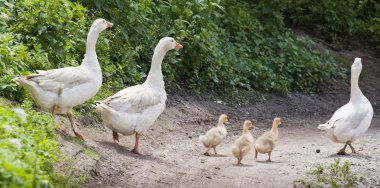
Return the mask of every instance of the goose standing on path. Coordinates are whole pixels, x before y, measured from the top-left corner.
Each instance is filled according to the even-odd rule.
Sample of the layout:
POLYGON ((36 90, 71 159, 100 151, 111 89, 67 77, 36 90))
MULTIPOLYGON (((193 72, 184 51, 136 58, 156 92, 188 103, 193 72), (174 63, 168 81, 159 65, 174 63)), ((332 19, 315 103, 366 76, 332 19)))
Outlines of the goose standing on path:
POLYGON ((147 78, 144 84, 132 86, 118 92, 112 96, 109 97, 103 101, 96 104, 97 111, 101 116, 106 126, 113 131, 113 137, 114 141, 119 142, 118 132, 124 135, 130 135, 135 134, 135 145, 132 152, 139 154, 139 141, 140 135, 144 133, 155 121, 164 110, 167 97, 161 68, 162 61, 165 55, 169 50, 182 48, 183 46, 170 37, 164 37, 159 42, 155 48, 149 73, 147 78))
POLYGON ((68 67, 57 69, 43 71, 39 69, 36 74, 15 78, 14 80, 22 86, 29 92, 36 103, 41 107, 51 112, 54 117, 57 114, 64 114, 66 113, 70 121, 71 126, 74 133, 79 139, 84 140, 83 136, 79 132, 73 118, 72 109, 75 106, 83 103, 94 96, 100 89, 102 82, 102 75, 101 68, 97 59, 95 47, 99 34, 105 29, 113 26, 113 24, 103 19, 98 19, 94 21, 87 36, 86 49, 86 53, 81 65, 76 67, 68 67))
POLYGON ((362 68, 361 58, 356 58, 351 68, 351 97, 349 102, 345 105, 338 109, 333 115, 331 119, 324 124, 319 125, 318 128, 321 130, 326 130, 328 138, 334 142, 339 143, 345 143, 345 145, 338 153, 338 155, 344 155, 346 154, 345 150, 348 145, 351 149, 352 153, 356 153, 356 151, 352 145, 352 141, 353 142, 367 131, 371 123, 373 115, 373 109, 371 104, 367 98, 363 94, 360 89, 358 84, 359 78, 362 68))

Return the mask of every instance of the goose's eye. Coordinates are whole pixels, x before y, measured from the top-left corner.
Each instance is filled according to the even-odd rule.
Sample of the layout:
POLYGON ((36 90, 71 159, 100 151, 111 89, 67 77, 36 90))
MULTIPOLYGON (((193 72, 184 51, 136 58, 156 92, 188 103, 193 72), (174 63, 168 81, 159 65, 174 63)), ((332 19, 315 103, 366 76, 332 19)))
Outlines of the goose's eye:
POLYGON ((107 21, 104 20, 101 22, 105 23, 107 21))
POLYGON ((174 42, 173 38, 171 41, 172 42, 174 42))

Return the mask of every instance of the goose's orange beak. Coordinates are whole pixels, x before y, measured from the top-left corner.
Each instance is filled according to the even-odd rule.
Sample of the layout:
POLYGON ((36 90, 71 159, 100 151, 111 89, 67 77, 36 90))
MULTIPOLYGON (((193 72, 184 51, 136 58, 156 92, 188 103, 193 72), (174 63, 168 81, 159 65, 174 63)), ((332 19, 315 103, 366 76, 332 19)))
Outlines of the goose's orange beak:
POLYGON ((109 28, 113 26, 113 23, 107 21, 107 27, 109 27, 109 28))
POLYGON ((175 44, 175 48, 179 49, 184 47, 180 44, 181 43, 175 42, 176 46, 175 44))

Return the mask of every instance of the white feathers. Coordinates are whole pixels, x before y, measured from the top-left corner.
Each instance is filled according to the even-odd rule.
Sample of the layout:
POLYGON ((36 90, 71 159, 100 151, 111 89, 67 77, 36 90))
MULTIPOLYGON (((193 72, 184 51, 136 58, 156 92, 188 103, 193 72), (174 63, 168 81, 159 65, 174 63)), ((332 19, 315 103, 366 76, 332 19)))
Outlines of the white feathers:
POLYGON ((345 143, 349 141, 353 141, 365 133, 368 129, 370 125, 373 115, 373 109, 371 104, 367 98, 363 94, 360 89, 358 84, 359 78, 360 73, 362 68, 361 59, 356 57, 351 69, 351 97, 349 102, 345 105, 338 109, 333 115, 330 120, 325 123, 318 126, 318 128, 322 130, 326 130, 328 136, 332 141, 340 143, 345 143))
POLYGON ((107 27, 107 22, 99 19, 94 22, 88 34, 86 46, 86 54, 81 66, 75 67, 68 67, 43 71, 39 70, 36 74, 29 75, 24 77, 15 78, 14 80, 25 88, 32 96, 37 105, 43 108, 51 111, 55 107, 55 113, 67 113, 75 106, 83 103, 95 95, 101 87, 102 81, 102 74, 95 50, 95 46, 99 33, 107 27), (95 26, 102 29, 93 29, 95 26))
POLYGON ((162 61, 167 51, 174 49, 176 43, 174 39, 169 37, 165 37, 158 42, 153 55, 151 67, 147 79, 143 84, 130 87, 120 91, 112 96, 97 104, 97 110, 101 115, 106 126, 112 130, 125 135, 130 135, 136 133, 144 133, 155 121, 164 110, 167 97, 164 87, 164 83, 161 68, 162 61))

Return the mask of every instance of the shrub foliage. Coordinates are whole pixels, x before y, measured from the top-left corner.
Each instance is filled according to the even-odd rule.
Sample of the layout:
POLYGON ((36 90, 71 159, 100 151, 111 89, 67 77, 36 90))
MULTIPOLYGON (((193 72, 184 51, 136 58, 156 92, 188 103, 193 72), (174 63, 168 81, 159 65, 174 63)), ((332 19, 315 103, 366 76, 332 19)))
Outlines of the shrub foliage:
POLYGON ((57 159, 58 143, 55 130, 56 125, 50 115, 44 115, 31 109, 31 102, 26 100, 21 108, 13 108, 5 103, 4 101, 0 100, 0 187, 53 187, 55 184, 53 180, 53 162, 57 159))
POLYGON ((168 88, 172 90, 184 87, 200 91, 210 91, 223 92, 239 89, 286 92, 291 90, 306 91, 314 90, 327 79, 340 73, 331 54, 314 49, 311 41, 306 38, 297 39, 287 30, 282 27, 282 15, 270 12, 269 6, 276 10, 282 10, 277 1, 270 3, 260 2, 259 6, 253 6, 249 3, 226 0, 161 0, 153 1, 149 0, 137 1, 129 0, 123 1, 85 0, 74 2, 66 0, 45 1, 41 0, 21 0, 16 2, 1 0, 2 7, 0 56, 1 63, 0 76, 0 94, 12 99, 17 99, 23 96, 19 88, 11 80, 16 76, 30 73, 39 69, 48 69, 79 64, 83 58, 86 35, 93 20, 101 16, 114 22, 114 28, 108 30, 100 37, 97 47, 98 56, 103 70, 104 84, 100 96, 117 91, 129 85, 140 83, 144 80, 149 69, 153 50, 160 37, 173 36, 185 46, 183 50, 170 52, 164 60, 163 70, 168 88))

